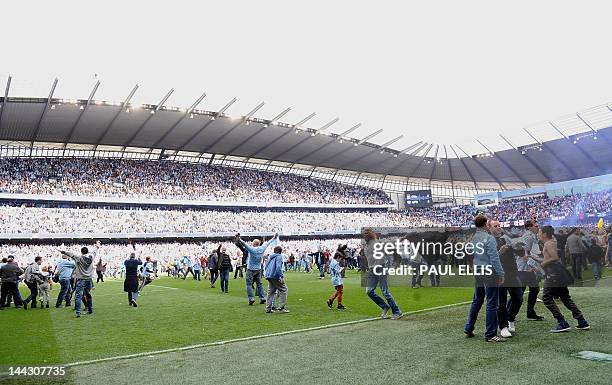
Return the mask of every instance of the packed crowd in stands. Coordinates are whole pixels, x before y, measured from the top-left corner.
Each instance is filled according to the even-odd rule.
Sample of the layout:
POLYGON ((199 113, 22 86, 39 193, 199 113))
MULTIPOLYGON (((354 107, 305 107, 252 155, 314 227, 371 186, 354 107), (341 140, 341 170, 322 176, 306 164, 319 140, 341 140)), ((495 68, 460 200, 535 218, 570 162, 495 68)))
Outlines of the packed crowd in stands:
POLYGON ((417 221, 421 218, 427 218, 438 225, 467 227, 472 224, 474 216, 479 212, 484 212, 489 216, 497 219, 502 222, 530 219, 534 217, 541 219, 559 218, 589 214, 605 213, 612 210, 612 190, 600 192, 562 196, 550 198, 546 197, 538 197, 520 198, 504 201, 497 205, 479 208, 469 205, 450 207, 409 208, 405 212, 409 219, 417 221))
POLYGON ((102 234, 125 233, 201 233, 262 232, 277 231, 282 234, 325 232, 357 232, 366 227, 427 227, 448 226, 469 227, 478 211, 483 211, 502 222, 528 219, 534 217, 541 219, 606 212, 612 208, 612 191, 597 193, 549 198, 521 199, 503 202, 496 206, 478 209, 472 206, 415 208, 402 212, 383 211, 319 212, 184 210, 119 209, 22 207, 0 206, 0 234, 102 234))
POLYGON ((141 210, 49 208, 0 206, 0 233, 11 234, 27 233, 46 234, 171 233, 207 233, 262 232, 277 231, 282 234, 296 233, 331 232, 349 231, 358 233, 363 227, 405 227, 409 226, 430 227, 437 224, 425 218, 408 218, 399 212, 309 212, 243 211, 239 212, 227 211, 173 210, 141 210))
POLYGON ((220 201, 359 204, 391 204, 389 196, 380 190, 309 178, 292 174, 284 174, 255 170, 168 161, 70 158, 0 158, 0 192, 81 196, 91 196, 220 201))

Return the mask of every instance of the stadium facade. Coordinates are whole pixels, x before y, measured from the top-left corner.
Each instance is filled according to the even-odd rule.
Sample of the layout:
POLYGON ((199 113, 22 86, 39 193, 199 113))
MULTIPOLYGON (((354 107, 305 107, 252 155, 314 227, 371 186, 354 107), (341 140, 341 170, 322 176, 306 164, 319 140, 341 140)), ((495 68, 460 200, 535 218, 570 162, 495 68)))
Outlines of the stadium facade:
POLYGON ((98 82, 87 99, 59 99, 53 97, 56 81, 48 98, 10 97, 10 79, 0 100, 0 157, 98 157, 172 160, 289 173, 386 190, 401 209, 404 191, 430 189, 436 201, 446 201, 451 204, 471 202, 476 193, 528 188, 545 184, 612 173, 612 106, 606 105, 544 123, 545 129, 554 133, 558 137, 550 140, 541 140, 536 136, 543 128, 524 130, 535 142, 522 146, 515 146, 502 135, 510 149, 492 152, 482 143, 485 153, 470 156, 457 145, 440 145, 419 141, 399 151, 389 148, 399 137, 381 145, 370 142, 382 131, 376 131, 360 139, 349 136, 359 125, 348 127, 340 134, 327 133, 327 129, 337 123, 337 119, 319 128, 308 128, 307 123, 314 113, 295 123, 281 122, 288 109, 268 118, 255 117, 262 103, 243 116, 231 117, 225 113, 235 100, 231 100, 218 112, 196 109, 204 95, 187 108, 165 106, 169 93, 157 104, 137 105, 129 102, 139 86, 135 86, 122 103, 94 100, 98 82))

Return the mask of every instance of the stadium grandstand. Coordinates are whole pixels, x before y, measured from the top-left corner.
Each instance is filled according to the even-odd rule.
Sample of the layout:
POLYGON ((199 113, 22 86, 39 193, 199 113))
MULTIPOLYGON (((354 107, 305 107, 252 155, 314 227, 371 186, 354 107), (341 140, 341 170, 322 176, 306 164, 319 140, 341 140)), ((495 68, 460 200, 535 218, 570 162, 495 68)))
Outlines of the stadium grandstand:
POLYGON ((178 2, 158 4, 109 0, 105 2, 6 2, 0 12, 4 36, 0 83, 0 384, 343 384, 610 384, 612 358, 610 297, 612 293, 612 108, 605 82, 610 67, 605 6, 536 2, 508 6, 481 2, 412 3, 310 2, 178 2))

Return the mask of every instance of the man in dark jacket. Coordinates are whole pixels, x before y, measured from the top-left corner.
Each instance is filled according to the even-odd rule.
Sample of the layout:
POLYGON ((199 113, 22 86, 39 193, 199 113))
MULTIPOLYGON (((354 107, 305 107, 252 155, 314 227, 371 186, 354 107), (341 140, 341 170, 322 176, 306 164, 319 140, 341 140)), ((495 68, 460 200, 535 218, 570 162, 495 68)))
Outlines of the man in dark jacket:
POLYGON ((134 307, 138 307, 136 300, 137 300, 139 293, 139 281, 138 274, 139 266, 142 265, 142 261, 140 259, 136 259, 136 255, 135 252, 131 252, 129 260, 124 261, 125 269, 124 291, 128 293, 128 299, 129 305, 134 307))
POLYGON ((23 274, 24 271, 14 262, 14 257, 10 255, 7 259, 7 263, 3 265, 0 269, 1 286, 0 293, 1 291, 0 300, 0 308, 7 306, 7 302, 10 297, 14 298, 15 306, 19 308, 23 305, 20 300, 21 298, 18 292, 17 285, 19 276, 23 274))
POLYGON ((232 265, 230 256, 226 253, 226 248, 219 244, 217 251, 217 267, 219 271, 222 292, 228 293, 229 279, 229 274, 232 269, 232 265))
POLYGON ((208 261, 208 268, 210 272, 211 289, 215 287, 215 283, 219 275, 218 264, 218 256, 216 252, 214 252, 209 256, 208 261))
POLYGON ((504 231, 501 227, 500 222, 496 220, 489 220, 489 230, 495 238, 501 263, 505 273, 503 286, 499 286, 498 319, 498 323, 501 336, 507 338, 512 337, 511 333, 515 331, 515 318, 519 311, 522 304, 523 298, 521 287, 521 283, 518 277, 518 273, 516 261, 516 257, 512 248, 502 236, 504 231), (507 299, 508 293, 511 298, 509 307, 507 299))

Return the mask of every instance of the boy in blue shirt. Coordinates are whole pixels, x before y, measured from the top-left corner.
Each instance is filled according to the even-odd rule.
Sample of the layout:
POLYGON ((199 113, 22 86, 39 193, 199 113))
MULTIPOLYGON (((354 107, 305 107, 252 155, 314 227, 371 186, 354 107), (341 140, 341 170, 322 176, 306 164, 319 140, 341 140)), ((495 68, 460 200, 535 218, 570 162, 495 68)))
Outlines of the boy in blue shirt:
POLYGON ((330 309, 333 307, 333 302, 337 299, 338 304, 337 308, 342 311, 346 307, 342 304, 343 286, 343 282, 342 273, 344 269, 339 262, 342 257, 338 252, 331 261, 329 266, 331 275, 331 281, 336 291, 333 294, 327 301, 327 304, 330 309))

